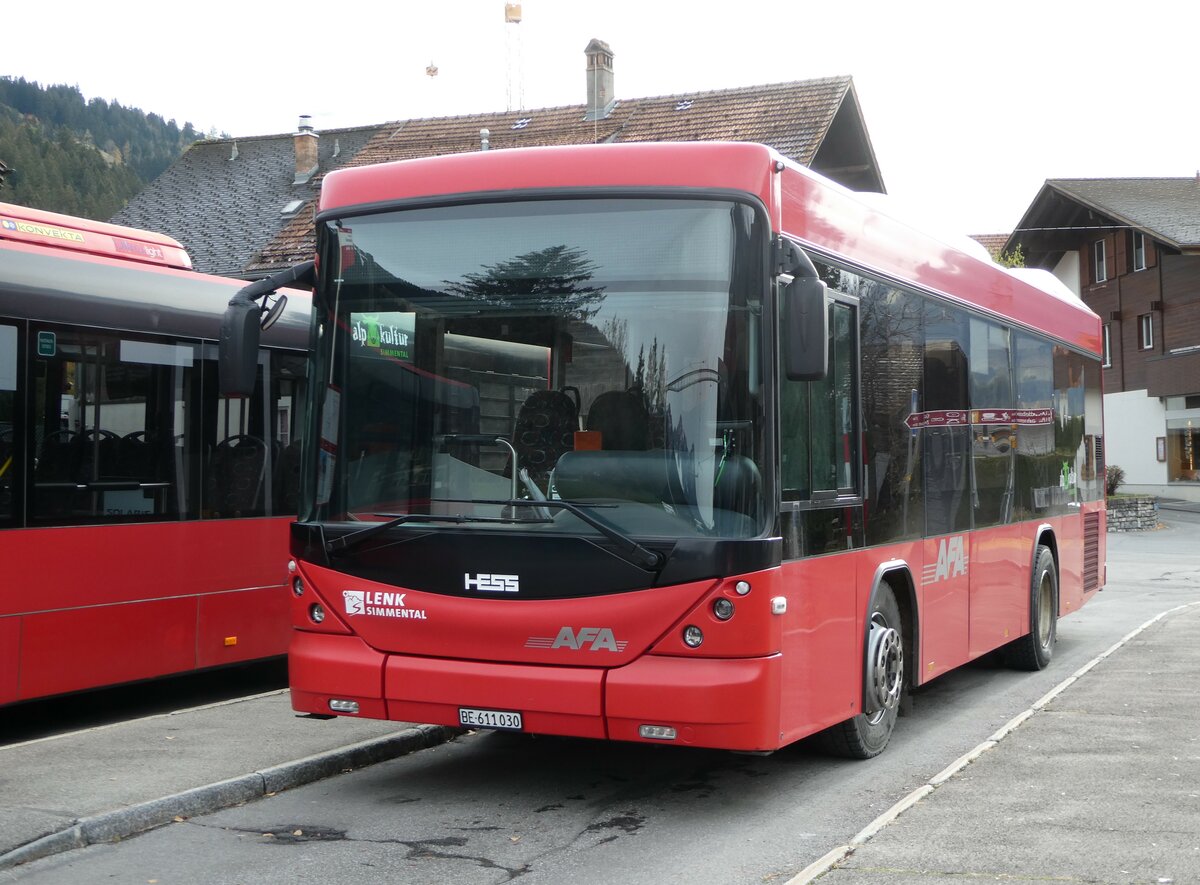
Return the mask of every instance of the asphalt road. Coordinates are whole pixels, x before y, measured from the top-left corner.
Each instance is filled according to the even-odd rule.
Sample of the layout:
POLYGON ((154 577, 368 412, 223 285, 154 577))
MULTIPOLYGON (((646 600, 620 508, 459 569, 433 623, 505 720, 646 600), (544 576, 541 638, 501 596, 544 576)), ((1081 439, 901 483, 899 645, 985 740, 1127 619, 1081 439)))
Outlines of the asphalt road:
MULTIPOLYGON (((716 752, 482 733, 237 807, 171 825, 120 843, 88 847, 0 873, 0 882, 315 883, 499 883, 519 878, 523 882, 783 883, 856 833, 888 808, 981 742, 1134 628, 1162 611, 1200 599, 1200 514, 1166 512, 1167 527, 1157 532, 1109 536, 1108 586, 1090 605, 1060 621, 1055 660, 1047 670, 1031 675, 980 664, 944 676, 919 694, 884 755, 867 763, 828 759, 802 743, 765 758, 716 752)), ((961 821, 983 841, 991 836, 986 807, 961 821)))

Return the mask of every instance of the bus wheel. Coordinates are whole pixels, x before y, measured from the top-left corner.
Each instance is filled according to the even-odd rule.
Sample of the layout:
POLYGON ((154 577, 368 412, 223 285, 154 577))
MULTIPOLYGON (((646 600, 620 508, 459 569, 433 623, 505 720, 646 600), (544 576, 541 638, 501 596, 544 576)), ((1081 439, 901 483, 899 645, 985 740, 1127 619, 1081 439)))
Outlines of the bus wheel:
POLYGON ((893 731, 904 689, 904 654, 900 613, 892 590, 885 586, 880 589, 870 616, 870 627, 867 639, 867 657, 864 675, 865 689, 864 693, 865 707, 862 713, 823 732, 819 736, 822 747, 832 754, 849 758, 864 759, 876 756, 886 747, 893 731))
POLYGON ((1044 669, 1051 660, 1056 639, 1056 630, 1058 599, 1058 579, 1053 555, 1047 546, 1038 545, 1031 581, 1029 633, 1009 644, 1005 649, 1005 659, 1009 666, 1019 670, 1034 671, 1044 669))

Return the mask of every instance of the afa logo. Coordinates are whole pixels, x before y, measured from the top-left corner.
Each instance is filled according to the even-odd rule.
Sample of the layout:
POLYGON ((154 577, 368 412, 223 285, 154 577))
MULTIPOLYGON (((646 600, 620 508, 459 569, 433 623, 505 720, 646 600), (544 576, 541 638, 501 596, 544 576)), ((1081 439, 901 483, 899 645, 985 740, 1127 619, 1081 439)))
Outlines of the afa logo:
POLYGON ((556 637, 529 637, 525 644, 525 648, 545 648, 554 649, 565 648, 577 651, 598 651, 623 652, 627 644, 627 640, 617 640, 611 628, 582 627, 576 630, 568 626, 563 626, 556 637))
POLYGON ((938 581, 968 575, 969 558, 966 551, 965 536, 957 535, 939 540, 937 561, 924 566, 922 574, 922 584, 927 585, 938 581))

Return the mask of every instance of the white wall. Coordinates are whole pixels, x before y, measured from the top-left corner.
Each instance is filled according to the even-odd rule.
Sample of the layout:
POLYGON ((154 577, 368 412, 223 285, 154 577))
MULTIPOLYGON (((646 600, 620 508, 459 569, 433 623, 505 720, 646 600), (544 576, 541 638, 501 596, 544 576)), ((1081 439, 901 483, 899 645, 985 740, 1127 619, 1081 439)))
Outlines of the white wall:
POLYGON ((1079 298, 1081 298, 1081 284, 1079 251, 1069 251, 1064 253, 1062 257, 1051 273, 1062 282, 1079 298))
POLYGON ((1167 490, 1167 463, 1157 461, 1156 438, 1166 434, 1165 409, 1161 399, 1148 396, 1145 389, 1119 393, 1105 394, 1104 399, 1105 455, 1107 464, 1121 467, 1125 473, 1125 483, 1120 490, 1124 492, 1136 492, 1180 497, 1178 488, 1174 486, 1167 490))

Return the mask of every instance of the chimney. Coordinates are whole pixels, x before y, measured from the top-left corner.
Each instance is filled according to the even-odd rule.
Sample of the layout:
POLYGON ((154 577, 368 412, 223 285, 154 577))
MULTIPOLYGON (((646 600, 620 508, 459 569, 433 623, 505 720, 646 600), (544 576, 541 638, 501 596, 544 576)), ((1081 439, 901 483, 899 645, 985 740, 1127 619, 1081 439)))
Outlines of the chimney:
POLYGON ((319 135, 314 131, 310 115, 300 115, 298 129, 294 136, 295 156, 295 176, 293 184, 298 185, 307 183, 317 171, 318 165, 318 145, 319 135))
POLYGON ((593 121, 606 118, 615 107, 613 61, 613 54, 608 44, 597 39, 592 39, 585 50, 587 61, 587 104, 585 119, 593 121))

